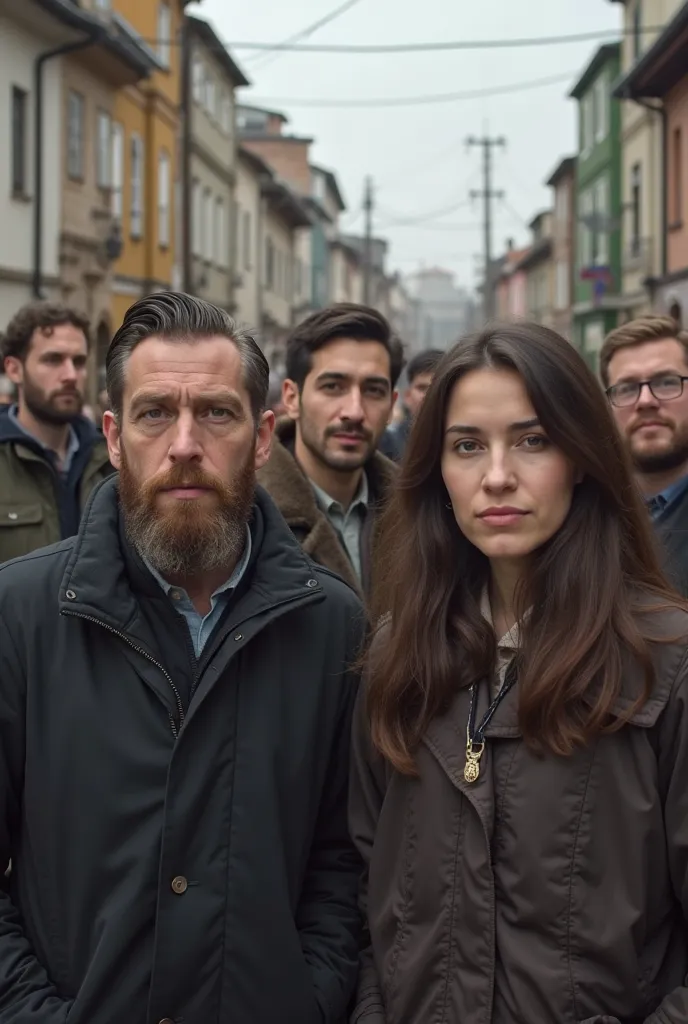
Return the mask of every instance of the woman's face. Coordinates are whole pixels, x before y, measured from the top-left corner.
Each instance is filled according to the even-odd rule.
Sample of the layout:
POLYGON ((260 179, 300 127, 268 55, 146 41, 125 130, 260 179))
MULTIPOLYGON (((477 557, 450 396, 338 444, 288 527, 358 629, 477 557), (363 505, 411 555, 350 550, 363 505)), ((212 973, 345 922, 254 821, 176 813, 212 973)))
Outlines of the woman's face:
POLYGON ((493 562, 502 560, 523 562, 560 529, 570 509, 577 472, 571 461, 550 442, 540 424, 520 376, 514 371, 503 369, 482 369, 469 372, 457 382, 450 396, 445 421, 445 432, 441 469, 458 526, 467 539, 493 562))

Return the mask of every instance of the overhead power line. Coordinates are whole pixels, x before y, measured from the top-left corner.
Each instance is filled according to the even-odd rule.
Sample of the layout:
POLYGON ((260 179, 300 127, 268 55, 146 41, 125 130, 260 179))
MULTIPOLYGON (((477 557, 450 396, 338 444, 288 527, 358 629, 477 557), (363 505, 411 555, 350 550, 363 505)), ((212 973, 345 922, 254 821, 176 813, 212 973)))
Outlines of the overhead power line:
POLYGON ((561 83, 572 79, 577 72, 573 71, 552 76, 498 86, 458 92, 401 97, 358 99, 349 100, 343 99, 318 99, 279 97, 264 97, 252 98, 251 102, 260 105, 269 106, 279 104, 292 107, 331 108, 373 108, 436 104, 483 98, 530 90, 561 83))
POLYGON ((359 3, 362 0, 347 0, 327 14, 290 37, 273 47, 273 54, 264 58, 259 54, 247 57, 247 61, 257 61, 251 66, 256 70, 267 66, 275 60, 280 54, 274 52, 281 47, 291 45, 299 42, 303 39, 308 38, 322 28, 331 23, 359 3))

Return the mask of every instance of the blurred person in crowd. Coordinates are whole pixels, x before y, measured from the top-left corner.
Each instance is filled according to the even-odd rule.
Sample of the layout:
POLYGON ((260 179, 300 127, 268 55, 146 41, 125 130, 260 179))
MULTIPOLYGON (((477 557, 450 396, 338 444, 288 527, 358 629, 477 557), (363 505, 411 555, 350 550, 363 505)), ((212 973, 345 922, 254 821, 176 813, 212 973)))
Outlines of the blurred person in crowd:
POLYGON ((346 813, 351 718, 357 681, 353 671, 364 627, 361 604, 348 587, 305 557, 266 492, 255 488, 255 472, 268 458, 275 417, 265 407, 269 367, 252 336, 238 331, 226 312, 189 296, 159 292, 134 304, 112 342, 106 362, 110 408, 103 422, 110 454, 120 472, 94 491, 77 537, 0 568, 0 857, 13 868, 0 896, 0 1019, 78 1024, 224 1021, 341 1024, 355 985, 360 922, 356 903, 360 863, 348 835, 346 813))
POLYGON ((362 895, 369 931, 353 1020, 374 1024, 424 1024, 439 1020, 464 1024, 685 1022, 688 1018, 688 787, 688 605, 668 587, 659 565, 649 521, 632 475, 631 464, 597 380, 573 346, 539 324, 496 325, 462 341, 443 359, 416 421, 383 529, 384 564, 373 602, 372 617, 385 616, 369 651, 367 682, 355 714, 350 826, 367 868, 362 895))
MULTIPOLYGON (((0 373, 0 405, 4 410, 15 404, 15 389, 13 384, 4 374, 0 373)), ((0 353, 2 350, 2 337, 0 337, 0 353)))
POLYGON ((17 389, 17 401, 0 420, 0 563, 76 534, 82 510, 93 487, 112 471, 105 442, 83 411, 89 337, 89 321, 73 309, 50 303, 31 303, 20 310, 10 322, 1 343, 4 372, 17 389))
POLYGON ((376 450, 391 415, 403 353, 386 319, 375 309, 344 302, 315 313, 294 328, 287 342, 286 371, 282 397, 288 415, 278 422, 271 459, 258 478, 272 496, 302 546, 313 559, 338 574, 361 593, 368 593, 372 577, 378 512, 385 499, 395 471, 393 464, 376 450))
POLYGON ((668 574, 681 593, 688 597, 688 392, 684 386, 688 378, 688 334, 670 317, 650 315, 621 325, 607 336, 600 353, 600 373, 617 423, 627 444, 638 482, 662 545, 668 574))
POLYGON ((409 361, 406 372, 408 383, 401 402, 403 413, 397 422, 392 424, 385 430, 380 445, 380 450, 391 459, 398 461, 403 457, 411 428, 432 381, 434 373, 444 354, 442 350, 430 349, 418 354, 409 361))

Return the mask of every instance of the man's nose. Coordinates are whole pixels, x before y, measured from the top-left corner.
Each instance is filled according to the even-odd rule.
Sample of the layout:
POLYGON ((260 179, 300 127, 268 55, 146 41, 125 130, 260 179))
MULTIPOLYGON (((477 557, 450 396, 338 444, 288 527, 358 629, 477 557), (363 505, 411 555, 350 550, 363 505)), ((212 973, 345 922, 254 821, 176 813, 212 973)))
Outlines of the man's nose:
POLYGON ((639 394, 636 403, 636 408, 656 408, 659 406, 659 402, 653 394, 648 383, 647 382, 641 385, 639 394))
POLYGON ((349 420, 360 421, 364 419, 365 415, 360 389, 356 388, 352 388, 347 394, 341 408, 341 418, 349 420))
POLYGON ((172 462, 184 462, 202 458, 203 450, 199 440, 197 428, 193 417, 181 415, 177 420, 174 426, 174 433, 169 447, 168 456, 172 462))

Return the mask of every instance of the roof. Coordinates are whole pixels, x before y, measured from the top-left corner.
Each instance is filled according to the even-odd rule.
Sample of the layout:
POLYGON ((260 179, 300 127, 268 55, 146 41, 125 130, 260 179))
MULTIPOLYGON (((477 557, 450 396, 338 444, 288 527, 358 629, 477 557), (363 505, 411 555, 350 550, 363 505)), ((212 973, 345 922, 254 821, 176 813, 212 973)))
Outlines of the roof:
POLYGON ((190 30, 195 37, 201 40, 221 65, 227 75, 236 86, 247 86, 251 84, 249 80, 232 57, 226 47, 217 35, 211 23, 192 15, 186 14, 186 22, 190 30))
POLYGON ((292 228, 309 227, 312 222, 304 204, 287 184, 276 178, 264 180, 262 187, 262 191, 272 208, 289 223, 292 228))
POLYGON ((340 212, 346 211, 346 204, 339 186, 335 173, 318 165, 312 164, 311 169, 324 177, 330 190, 336 201, 340 212))
POLYGON ((77 7, 69 0, 34 0, 40 7, 67 27, 85 33, 93 38, 94 45, 101 45, 141 77, 147 77, 159 64, 153 52, 139 39, 124 30, 115 17, 109 22, 96 15, 77 7))
POLYGON ((546 182, 548 186, 553 187, 557 185, 563 178, 571 176, 575 173, 576 161, 576 156, 570 156, 562 159, 559 163, 546 182))
POLYGON ((513 270, 527 270, 549 258, 552 252, 552 239, 548 237, 540 240, 524 253, 513 270))
POLYGON ((238 157, 242 160, 258 175, 264 175, 271 178, 274 177, 273 171, 267 163, 259 156, 252 151, 240 145, 238 146, 238 157))
POLYGON ((548 208, 540 211, 534 215, 530 222, 528 226, 531 230, 548 215, 552 213, 552 209, 548 208))
POLYGON ((341 237, 336 237, 329 242, 330 249, 341 249, 344 253, 352 262, 359 263, 361 262, 361 254, 357 248, 347 243, 347 241, 341 237))
POLYGON ((278 141, 291 144, 312 144, 315 140, 311 137, 287 135, 258 131, 254 131, 244 128, 239 128, 239 137, 250 141, 278 141))
POLYGON ((577 81, 574 85, 569 94, 570 98, 580 99, 585 93, 601 69, 611 60, 616 59, 620 56, 620 42, 615 42, 600 46, 577 81))
POLYGON ((616 83, 612 94, 620 99, 641 98, 662 98, 681 79, 685 77, 688 60, 688 3, 684 3, 675 16, 665 27, 653 44, 646 51, 625 76, 616 83))
POLYGON ((289 119, 284 113, 267 108, 249 104, 242 103, 237 105, 237 111, 252 111, 256 113, 267 115, 268 117, 280 119, 283 123, 288 123, 289 119))

